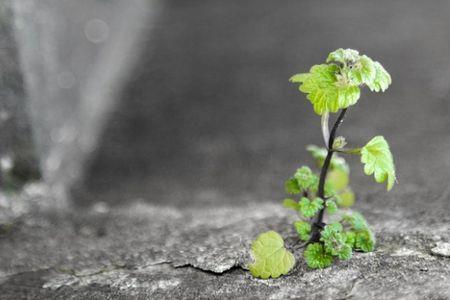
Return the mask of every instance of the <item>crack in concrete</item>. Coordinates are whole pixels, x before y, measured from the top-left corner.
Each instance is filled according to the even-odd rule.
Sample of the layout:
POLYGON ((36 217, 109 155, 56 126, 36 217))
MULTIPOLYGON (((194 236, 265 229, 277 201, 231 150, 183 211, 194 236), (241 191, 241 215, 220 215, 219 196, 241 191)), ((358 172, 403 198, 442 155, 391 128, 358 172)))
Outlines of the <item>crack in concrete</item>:
POLYGON ((119 265, 112 265, 112 268, 102 268, 96 271, 89 273, 85 274, 77 272, 75 269, 59 268, 50 268, 53 270, 58 273, 74 276, 78 278, 88 277, 110 272, 121 269, 127 269, 124 264, 123 266, 119 265))
MULTIPOLYGON (((131 273, 134 271, 143 271, 152 267, 165 265, 173 269, 178 269, 189 268, 209 275, 216 276, 221 276, 233 272, 237 270, 241 270, 245 271, 245 268, 238 264, 230 267, 220 272, 202 268, 191 263, 186 263, 178 265, 171 261, 159 261, 142 266, 136 265, 131 266, 124 264, 113 264, 108 267, 101 268, 97 270, 90 272, 85 273, 83 270, 79 271, 69 268, 64 268, 56 267, 46 268, 47 271, 52 270, 59 274, 62 274, 74 277, 78 279, 84 279, 104 274, 110 274, 113 272, 123 270, 131 273)), ((62 286, 70 286, 74 283, 68 279, 67 281, 61 282, 57 284, 58 288, 62 286)), ((43 287, 52 288, 56 287, 50 282, 55 279, 53 278, 47 282, 43 287)), ((10 277, 21 273, 11 274, 6 277, 10 277)))
POLYGON ((236 270, 241 270, 245 271, 246 269, 240 265, 238 264, 232 266, 224 270, 219 272, 208 269, 204 269, 200 267, 196 266, 191 263, 184 263, 186 264, 176 265, 170 264, 174 269, 189 268, 191 268, 199 271, 204 273, 216 276, 220 276, 225 274, 230 273, 236 270))

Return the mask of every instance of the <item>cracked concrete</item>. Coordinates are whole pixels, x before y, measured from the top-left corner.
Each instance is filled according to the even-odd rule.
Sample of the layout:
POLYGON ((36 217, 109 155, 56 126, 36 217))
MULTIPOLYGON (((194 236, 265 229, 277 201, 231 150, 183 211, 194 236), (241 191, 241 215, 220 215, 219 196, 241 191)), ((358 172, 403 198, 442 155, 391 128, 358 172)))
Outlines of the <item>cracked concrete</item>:
POLYGON ((357 208, 364 213, 374 229, 378 242, 374 253, 356 253, 350 261, 338 263, 324 270, 309 270, 301 257, 301 250, 294 251, 299 263, 289 275, 277 280, 263 280, 252 278, 245 266, 250 262, 249 245, 258 233, 271 229, 279 231, 285 238, 288 248, 295 242, 295 233, 291 224, 297 217, 279 204, 270 202, 250 203, 232 207, 199 207, 187 208, 163 207, 141 202, 132 203, 126 207, 110 207, 104 204, 88 210, 79 211, 67 208, 54 210, 41 196, 37 202, 18 195, 13 201, 35 203, 11 225, 10 230, 0 234, 0 296, 6 299, 28 298, 39 299, 102 299, 110 297, 131 299, 148 298, 158 299, 225 298, 248 298, 283 299, 287 298, 322 299, 450 299, 450 258, 433 255, 431 249, 450 240, 449 216, 440 213, 450 208, 448 199, 440 196, 419 220, 415 217, 421 209, 421 192, 417 190, 394 200, 389 197, 379 200, 375 210, 370 195, 363 196, 367 201, 358 201, 357 208), (406 211, 401 209, 406 203, 410 209, 406 211))

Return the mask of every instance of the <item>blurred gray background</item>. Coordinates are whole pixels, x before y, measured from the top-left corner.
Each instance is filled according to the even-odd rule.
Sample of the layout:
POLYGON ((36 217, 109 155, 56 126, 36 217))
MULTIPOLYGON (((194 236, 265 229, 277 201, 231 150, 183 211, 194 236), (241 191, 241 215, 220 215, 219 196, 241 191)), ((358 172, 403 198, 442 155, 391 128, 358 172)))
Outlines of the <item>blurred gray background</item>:
MULTIPOLYGON (((311 65, 323 62, 330 51, 340 47, 356 49, 381 62, 392 75, 393 83, 387 92, 378 94, 365 90, 358 104, 350 109, 340 132, 354 146, 362 145, 375 135, 382 134, 390 142, 396 163, 399 183, 394 189, 394 194, 425 186, 431 190, 445 186, 450 178, 447 170, 450 165, 449 105, 450 51, 450 3, 446 1, 255 1, 135 1, 125 5, 130 12, 125 12, 119 1, 27 1, 9 10, 5 4, 2 9, 1 86, 1 104, 11 120, 0 126, 2 153, 15 154, 20 147, 30 148, 30 144, 16 141, 18 136, 28 136, 21 131, 28 120, 23 112, 31 108, 32 121, 28 125, 33 129, 44 177, 53 182, 62 181, 64 187, 70 189, 75 202, 83 204, 99 201, 119 204, 138 199, 156 203, 183 206, 195 204, 237 204, 252 201, 279 201, 283 196, 283 182, 301 164, 312 163, 304 149, 307 144, 322 144, 319 119, 306 99, 288 79, 293 74, 307 71, 311 65), (86 29, 92 19, 104 22, 96 25, 100 40, 90 39, 86 29), (14 43, 11 27, 14 8, 16 12, 16 38, 14 43), (58 161, 54 167, 47 164, 52 151, 57 153, 58 161), (16 51, 22 54, 22 70, 18 68, 16 51), (68 124, 70 119, 69 133, 54 132, 68 124), (92 145, 84 149, 83 144, 87 135, 92 145), (108 33, 103 41, 101 36, 104 24, 108 33), (121 75, 113 79, 104 77, 115 72, 121 75), (64 148, 57 145, 67 143, 70 134, 75 135, 64 148), (103 89, 114 91, 104 95, 97 91, 103 89), (86 96, 93 105, 83 106, 86 96), (127 20, 120 23, 118 15, 127 20), (131 46, 120 48, 123 42, 131 46), (136 36, 127 40, 131 32, 136 36), (119 47, 118 53, 109 54, 119 47)), ((368 190, 382 191, 383 187, 363 175, 359 158, 349 158, 352 169, 352 179, 356 192, 368 190)))

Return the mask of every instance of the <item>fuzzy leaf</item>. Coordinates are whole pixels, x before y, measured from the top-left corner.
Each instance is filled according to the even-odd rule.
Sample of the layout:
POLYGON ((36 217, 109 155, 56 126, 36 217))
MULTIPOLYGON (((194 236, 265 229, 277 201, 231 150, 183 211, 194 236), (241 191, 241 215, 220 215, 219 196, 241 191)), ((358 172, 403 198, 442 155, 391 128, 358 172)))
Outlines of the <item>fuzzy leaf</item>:
POLYGON ((299 73, 301 74, 296 74, 292 76, 289 80, 290 82, 295 83, 301 83, 303 82, 308 78, 309 74, 310 73, 299 73))
POLYGON ((391 190, 393 186, 396 179, 395 174, 395 168, 391 151, 388 144, 383 136, 376 136, 369 141, 361 150, 361 162, 365 164, 364 169, 365 174, 368 175, 374 174, 376 182, 381 183, 387 180, 387 191, 391 190))
POLYGON ((346 243, 345 243, 337 254, 337 257, 341 260, 349 260, 352 256, 352 247, 346 243))
POLYGON ((339 48, 329 54, 326 61, 327 63, 331 62, 348 63, 346 62, 356 61, 359 57, 359 53, 357 50, 349 49, 345 49, 339 48))
POLYGON ((315 198, 314 200, 310 200, 303 196, 299 202, 299 211, 304 217, 309 218, 314 216, 319 210, 323 208, 323 203, 324 201, 320 198, 315 198))
POLYGON ((374 62, 370 58, 365 55, 364 55, 360 57, 357 61, 352 67, 349 75, 354 83, 358 85, 363 84, 368 84, 373 82, 375 78, 376 74, 376 68, 374 62))
POLYGON ((299 209, 299 207, 298 202, 290 198, 287 198, 283 200, 283 206, 286 208, 292 209, 296 211, 300 210, 299 209))
POLYGON ((346 244, 347 244, 352 248, 354 248, 356 239, 356 233, 353 231, 347 231, 346 233, 345 231, 346 239, 346 244))
POLYGON ((293 195, 299 194, 301 191, 297 181, 295 178, 289 178, 285 183, 285 189, 286 193, 293 195))
POLYGON ((343 220, 344 224, 348 224, 352 230, 346 232, 347 239, 353 239, 353 244, 355 249, 367 252, 373 251, 375 244, 375 238, 372 232, 369 228, 367 223, 364 217, 360 214, 356 212, 351 213, 353 214, 343 216, 343 220))
POLYGON ((368 227, 367 223, 365 219, 360 213, 356 212, 352 212, 351 214, 348 214, 343 217, 343 221, 348 224, 349 224, 352 229, 356 231, 359 231, 368 229, 368 227))
POLYGON ((333 185, 326 181, 324 187, 324 191, 325 197, 329 198, 337 196, 337 193, 333 186, 333 185))
POLYGON ((284 246, 284 242, 281 236, 277 233, 273 231, 269 231, 259 235, 252 245, 252 252, 255 262, 249 266, 249 270, 254 277, 258 277, 264 279, 268 279, 269 277, 276 278, 288 273, 293 267, 295 263, 295 259, 291 252, 288 251, 284 246))
POLYGON ((314 182, 309 189, 309 191, 313 193, 317 193, 318 189, 319 182, 320 180, 318 176, 317 175, 314 182))
POLYGON ((375 238, 371 230, 367 228, 364 230, 360 231, 356 233, 355 242, 355 249, 360 250, 364 252, 370 252, 374 250, 375 246, 375 238))
POLYGON ((355 195, 351 188, 349 187, 347 187, 340 193, 336 199, 337 204, 341 207, 350 207, 354 204, 355 200, 355 195))
POLYGON ((314 182, 314 175, 309 167, 305 166, 299 168, 294 175, 294 177, 297 181, 299 187, 303 190, 307 190, 314 182))
POLYGON ((336 202, 330 199, 326 201, 326 205, 327 213, 331 215, 332 214, 336 213, 338 208, 337 209, 337 205, 336 202))
POLYGON ((323 268, 327 267, 331 265, 333 261, 333 259, 332 255, 326 252, 322 244, 318 243, 311 243, 313 244, 309 244, 303 254, 304 257, 307 264, 310 268, 323 268))
POLYGON ((324 247, 327 252, 334 256, 337 256, 339 259, 346 260, 350 258, 352 254, 352 249, 346 242, 347 238, 340 223, 333 223, 325 226, 321 233, 321 238, 320 240, 324 243, 324 247))
POLYGON ((289 78, 291 82, 299 84, 299 91, 307 94, 307 98, 313 106, 314 110, 317 114, 322 115, 329 112, 334 113, 341 109, 346 108, 357 103, 360 97, 360 86, 364 84, 368 86, 372 91, 384 91, 391 83, 391 77, 379 62, 375 62, 369 57, 365 55, 360 55, 358 51, 351 49, 343 49, 341 48, 334 51, 329 54, 325 64, 314 65, 308 73, 297 74, 289 78))
POLYGON ((345 83, 341 85, 338 85, 338 99, 339 109, 347 108, 348 107, 352 105, 356 104, 360 97, 360 88, 357 86, 350 85, 352 86, 350 86, 346 83, 345 83))
POLYGON ((349 182, 349 174, 341 169, 336 168, 334 169, 329 171, 328 175, 327 176, 327 182, 332 186, 334 190, 339 191, 340 191, 344 189, 348 186, 349 182))
POLYGON ((360 90, 358 86, 339 83, 336 75, 339 70, 339 66, 332 64, 322 64, 320 65, 315 65, 311 68, 309 73, 298 74, 291 77, 290 81, 296 83, 300 83, 299 90, 302 92, 307 94, 307 98, 313 106, 315 112, 320 115, 326 112, 337 112, 340 108, 345 108, 356 103, 360 96, 360 90))
POLYGON ((373 91, 377 92, 382 91, 384 92, 389 86, 392 82, 391 76, 389 74, 379 62, 374 62, 375 72, 375 76, 373 80, 371 82, 367 83, 367 85, 371 91, 373 91))
POLYGON ((304 241, 308 241, 310 238, 311 227, 310 223, 303 221, 295 221, 294 224, 294 226, 298 234, 300 239, 304 241))

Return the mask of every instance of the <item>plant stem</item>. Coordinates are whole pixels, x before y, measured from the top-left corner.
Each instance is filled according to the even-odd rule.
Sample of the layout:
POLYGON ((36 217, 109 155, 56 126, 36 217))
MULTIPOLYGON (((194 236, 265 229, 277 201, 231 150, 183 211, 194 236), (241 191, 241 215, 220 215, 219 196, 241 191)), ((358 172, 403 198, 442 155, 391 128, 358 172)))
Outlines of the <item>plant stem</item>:
POLYGON ((325 202, 326 202, 324 189, 325 187, 325 182, 328 171, 334 151, 332 148, 333 143, 336 136, 337 130, 342 123, 346 113, 347 108, 341 109, 341 111, 331 131, 328 142, 328 150, 327 155, 324 162, 321 170, 317 196, 324 200, 324 206, 319 212, 315 220, 312 225, 312 233, 311 238, 309 242, 316 242, 320 240, 320 233, 324 226, 323 219, 325 207, 325 202))

